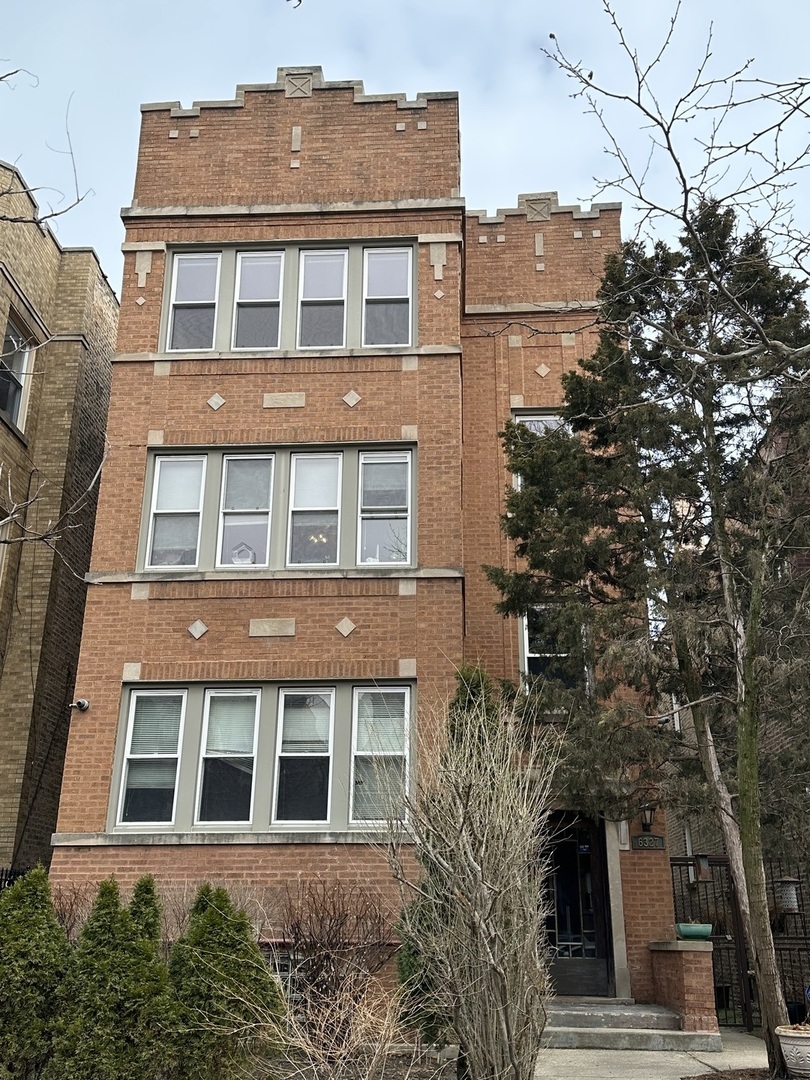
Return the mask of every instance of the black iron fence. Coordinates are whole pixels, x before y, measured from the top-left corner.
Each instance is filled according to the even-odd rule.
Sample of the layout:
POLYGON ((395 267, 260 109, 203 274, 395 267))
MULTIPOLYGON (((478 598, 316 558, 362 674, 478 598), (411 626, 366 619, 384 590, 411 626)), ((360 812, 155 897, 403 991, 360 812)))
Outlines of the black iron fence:
MULTIPOLYGON (((727 856, 701 856, 702 868, 694 857, 671 858, 671 863, 676 922, 698 921, 712 924, 713 962, 715 1003, 719 1024, 752 1028, 760 1023, 756 982, 745 946, 739 907, 729 870, 727 856)), ((770 859, 765 864, 769 908, 778 964, 792 1022, 805 1019, 808 1002, 804 991, 810 984, 810 887, 806 869, 770 859)))

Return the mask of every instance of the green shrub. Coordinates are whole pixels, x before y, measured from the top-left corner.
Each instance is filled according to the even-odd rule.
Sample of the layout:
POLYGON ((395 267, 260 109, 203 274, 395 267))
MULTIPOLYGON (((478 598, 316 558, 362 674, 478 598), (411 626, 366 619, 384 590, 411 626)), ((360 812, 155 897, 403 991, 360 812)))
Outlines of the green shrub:
POLYGON ((57 991, 67 967, 70 948, 65 935, 54 916, 48 877, 43 868, 33 870, 0 894, 0 1042, 0 1079, 5 1080, 27 1080, 38 1076, 51 1055, 54 1022, 57 1006, 57 991))
POLYGON ((235 910, 225 889, 202 885, 198 893, 191 914, 187 933, 173 945, 168 971, 177 1002, 176 1073, 178 1080, 221 1080, 242 1075, 245 1060, 270 1048, 278 1042, 278 1023, 284 1010, 277 982, 263 958, 250 923, 244 912, 235 910))

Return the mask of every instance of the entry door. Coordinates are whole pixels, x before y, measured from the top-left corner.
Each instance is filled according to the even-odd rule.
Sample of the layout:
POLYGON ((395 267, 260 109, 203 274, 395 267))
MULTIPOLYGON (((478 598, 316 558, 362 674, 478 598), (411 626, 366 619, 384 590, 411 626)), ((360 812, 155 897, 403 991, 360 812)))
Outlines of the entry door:
POLYGON ((551 975, 557 995, 607 996, 613 992, 604 851, 604 825, 570 813, 552 815, 551 825, 555 835, 552 852, 552 875, 550 884, 552 912, 547 921, 547 938, 552 950, 551 975))

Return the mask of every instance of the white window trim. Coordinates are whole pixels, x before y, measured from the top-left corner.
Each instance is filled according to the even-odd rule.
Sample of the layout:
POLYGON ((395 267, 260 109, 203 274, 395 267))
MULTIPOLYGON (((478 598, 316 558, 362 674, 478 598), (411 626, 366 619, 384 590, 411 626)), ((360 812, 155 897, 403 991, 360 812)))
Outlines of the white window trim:
MULTIPOLYGON (((246 569, 250 567, 260 569, 269 567, 272 526, 272 516, 276 469, 275 453, 264 454, 223 454, 220 483, 219 514, 214 565, 216 569, 246 569), (227 463, 232 460, 247 460, 268 460, 272 462, 269 490, 269 502, 266 510, 242 511, 225 511, 224 502, 227 472, 227 463), (267 512, 267 536, 263 561, 258 561, 247 566, 222 561, 222 550, 226 515, 248 514, 252 513, 256 515, 267 512)), ((198 553, 197 558, 199 563, 199 540, 202 528, 198 529, 198 553)), ((204 474, 203 479, 203 503, 204 499, 204 474)))
POLYGON ((222 260, 221 251, 209 251, 174 252, 172 260, 172 283, 167 326, 166 351, 180 353, 200 353, 213 351, 216 343, 220 305, 221 264, 222 260), (176 293, 179 275, 177 268, 182 261, 193 258, 199 259, 203 257, 216 258, 216 276, 213 300, 210 302, 214 309, 214 319, 212 331, 212 342, 210 346, 195 349, 184 347, 172 348, 171 343, 173 335, 175 312, 177 307, 190 307, 202 303, 198 301, 176 301, 176 293))
POLYGON ((296 338, 297 348, 320 352, 335 349, 342 349, 346 347, 348 312, 347 284, 348 280, 349 249, 344 247, 325 248, 302 248, 299 253, 299 268, 297 322, 296 338), (305 305, 314 306, 319 303, 340 301, 343 307, 342 336, 341 343, 319 346, 301 344, 301 338, 303 309, 305 305), (304 281, 307 256, 320 254, 343 254, 342 267, 342 294, 338 296, 323 296, 304 299, 304 281))
POLYGON ((164 689, 154 689, 132 690, 130 695, 125 752, 120 784, 119 802, 116 817, 117 826, 127 830, 158 829, 171 829, 174 825, 176 818, 186 712, 187 700, 187 690, 168 687, 164 689), (181 696, 181 712, 177 740, 177 749, 174 758, 176 766, 171 820, 158 822, 139 821, 135 822, 124 822, 123 815, 126 795, 129 764, 131 760, 169 760, 173 755, 131 755, 131 744, 134 727, 135 712, 138 698, 150 696, 181 696))
POLYGON ((361 341, 364 348, 384 348, 411 347, 413 335, 413 248, 405 246, 364 247, 363 258, 363 284, 361 341), (374 301, 386 301, 406 300, 408 308, 408 341, 389 343, 383 345, 371 345, 366 343, 366 318, 369 300, 374 301), (376 297, 370 298, 368 294, 368 275, 369 255, 383 252, 402 252, 407 254, 408 260, 408 269, 407 274, 409 286, 408 292, 403 296, 376 297))
POLYGON ((166 571, 174 569, 194 570, 199 567, 200 545, 204 507, 208 454, 196 454, 194 455, 158 455, 155 459, 151 498, 145 567, 150 570, 154 569, 166 571), (176 567, 165 564, 154 564, 150 561, 153 549, 154 529, 156 517, 173 513, 178 514, 184 511, 158 511, 156 508, 159 486, 161 463, 168 460, 175 461, 202 461, 202 467, 199 491, 197 539, 194 563, 176 567))
POLYGON ((200 742, 197 776, 194 821, 195 826, 227 827, 253 824, 255 808, 256 786, 256 765, 261 691, 257 689, 231 687, 233 688, 207 688, 204 697, 202 730, 200 742), (251 788, 250 811, 247 819, 227 819, 226 821, 202 820, 200 816, 201 808, 204 763, 207 757, 216 757, 225 755, 210 755, 206 753, 211 700, 216 697, 254 697, 253 741, 252 750, 253 769, 251 777, 251 788))
POLYGON ((343 479, 343 454, 339 452, 333 453, 312 453, 308 452, 298 453, 293 452, 290 457, 290 476, 287 533, 286 564, 288 568, 332 568, 340 566, 342 513, 341 498, 343 479), (337 512, 336 560, 334 562, 302 563, 292 561, 293 526, 293 513, 322 512, 337 512), (299 508, 294 506, 297 462, 302 459, 309 458, 327 459, 331 457, 337 459, 338 465, 336 485, 336 506, 328 506, 299 508))
MULTIPOLYGON (((334 686, 322 687, 307 687, 284 686, 279 689, 278 696, 277 727, 271 812, 271 824, 294 827, 322 825, 329 825, 331 821, 334 772, 334 740, 336 693, 334 686), (284 700, 287 695, 314 695, 319 694, 329 698, 328 772, 327 801, 327 816, 323 819, 309 819, 297 820, 278 817, 280 765, 282 757, 300 757, 308 755, 294 754, 282 754, 284 706, 284 700)), ((313 758, 321 758, 327 755, 313 754, 313 758)))
MULTIPOLYGON (((284 286, 285 252, 283 248, 270 250, 240 251, 236 253, 236 272, 232 310, 231 341, 231 349, 235 352, 257 352, 257 347, 252 346, 242 347, 236 346, 237 322, 237 313, 239 305, 250 306, 272 303, 278 303, 278 331, 276 344, 272 346, 267 345, 259 347, 263 351, 279 351, 281 344, 281 337, 284 296, 284 286), (239 295, 240 291, 243 260, 260 257, 264 257, 277 254, 280 258, 279 273, 279 289, 277 299, 267 298, 259 300, 240 300, 239 295)), ((213 340, 216 341, 216 326, 213 340)))
POLYGON ((363 826, 386 824, 386 819, 356 819, 355 814, 355 783, 356 761, 358 757, 371 757, 404 758, 404 788, 403 795, 406 800, 410 789, 410 749, 411 727, 411 686, 389 686, 354 686, 352 696, 352 720, 349 824, 363 826), (385 751, 367 751, 359 752, 357 748, 359 699, 362 693, 402 693, 404 697, 403 722, 404 728, 404 754, 385 751))
MULTIPOLYGON (((409 566, 411 562, 412 500, 412 456, 410 450, 398 451, 361 451, 358 456, 357 532, 356 563, 357 567, 384 566, 409 566), (406 509, 404 515, 396 515, 397 520, 404 520, 406 525, 406 556, 404 560, 386 561, 361 561, 362 535, 362 524, 364 520, 371 520, 382 518, 384 514, 375 515, 363 514, 363 464, 370 459, 396 461, 403 461, 407 464, 406 509)), ((389 519, 396 516, 392 514, 388 514, 389 519)))

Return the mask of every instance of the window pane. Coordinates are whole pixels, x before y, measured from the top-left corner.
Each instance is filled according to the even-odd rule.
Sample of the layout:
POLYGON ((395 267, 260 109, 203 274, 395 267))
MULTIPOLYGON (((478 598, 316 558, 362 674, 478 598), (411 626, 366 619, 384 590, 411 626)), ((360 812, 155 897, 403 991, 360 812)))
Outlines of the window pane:
POLYGON ((407 345, 410 340, 410 306, 408 300, 370 300, 366 302, 365 319, 365 330, 364 345, 407 345))
POLYGON ((170 822, 172 818, 177 763, 175 760, 157 761, 129 761, 127 769, 127 779, 122 816, 122 822, 170 822))
POLYGON ((262 255, 241 255, 240 263, 239 300, 278 300, 280 293, 280 280, 281 254, 264 254, 262 255))
POLYGON ((357 722, 356 749, 362 753, 405 753, 405 726, 406 694, 401 691, 362 691, 357 694, 357 722))
POLYGON ((176 257, 175 264, 176 285, 175 290, 175 302, 188 302, 215 301, 218 263, 218 258, 214 255, 176 257))
POLYGON ((215 306, 200 306, 175 307, 173 314, 170 349, 174 350, 183 349, 193 350, 198 349, 210 349, 213 345, 213 340, 215 317, 215 306))
POLYGON ((18 376, 23 373, 27 351, 26 336, 10 320, 6 327, 2 351, 2 357, 0 357, 0 367, 4 367, 18 376))
POLYGON ((253 774, 253 758, 217 757, 204 759, 203 768, 199 820, 211 822, 232 821, 250 821, 251 805, 253 774))
POLYGON ((279 340, 279 304, 263 304, 237 305, 235 347, 248 349, 277 348, 279 340))
POLYGON ((408 501, 408 461, 384 461, 362 460, 362 509, 387 508, 391 507, 406 508, 408 501))
POLYGON ((163 514, 155 517, 149 566, 196 566, 199 514, 163 514))
POLYGON ((517 417, 518 421, 530 430, 539 435, 543 435, 564 425, 560 417, 552 414, 530 417, 517 417))
POLYGON ((404 517, 399 518, 367 518, 361 520, 360 561, 364 563, 402 563, 408 561, 408 520, 404 517))
POLYGON ((405 250, 366 251, 367 265, 367 297, 408 297, 410 292, 409 269, 409 252, 405 250))
POLYGON ((302 304, 299 347, 339 347, 343 345, 344 306, 343 301, 331 302, 306 303, 302 304))
POLYGON ((291 531, 290 562, 294 564, 333 564, 337 562, 338 512, 321 511, 319 512, 294 512, 292 516, 291 531))
POLYGON ((357 757, 355 761, 354 793, 352 821, 378 821, 401 816, 403 806, 405 775, 405 763, 402 757, 357 757))
POLYGON ((293 505, 294 509, 323 508, 335 508, 338 504, 338 486, 340 459, 336 456, 298 457, 294 458, 295 475, 293 505))
POLYGON ((161 458, 158 464, 158 491, 156 501, 156 510, 189 511, 198 511, 200 507, 200 496, 203 467, 202 459, 179 459, 161 458))
POLYGON ((326 821, 328 814, 329 759, 316 757, 296 758, 286 757, 279 760, 279 785, 276 816, 278 820, 295 821, 326 821))
POLYGON ((303 252, 303 286, 302 295, 303 299, 313 299, 342 298, 344 294, 344 270, 346 254, 343 250, 333 252, 303 252))
POLYGON ((226 695, 216 694, 209 697, 209 710, 206 751, 212 754, 253 756, 255 718, 257 701, 256 695, 226 695))
POLYGON ((238 565, 236 566, 267 565, 267 550, 269 514, 237 514, 227 513, 223 522, 222 542, 219 561, 221 565, 238 565))
POLYGON ((328 753, 331 698, 326 694, 283 694, 282 735, 281 752, 298 754, 307 753, 328 753))
POLYGON ((12 373, 4 368, 3 362, 0 360, 0 411, 10 418, 12 422, 16 422, 21 395, 21 385, 12 373))
POLYGON ((223 505, 224 510, 247 510, 268 509, 270 505, 270 489, 272 477, 273 458, 255 458, 247 457, 226 459, 223 505))
POLYGON ((183 703, 183 696, 179 694, 164 695, 160 694, 135 696, 134 716, 130 750, 131 755, 164 754, 176 754, 183 703))

